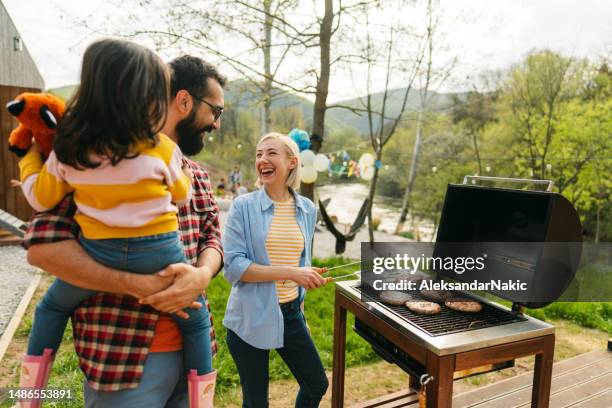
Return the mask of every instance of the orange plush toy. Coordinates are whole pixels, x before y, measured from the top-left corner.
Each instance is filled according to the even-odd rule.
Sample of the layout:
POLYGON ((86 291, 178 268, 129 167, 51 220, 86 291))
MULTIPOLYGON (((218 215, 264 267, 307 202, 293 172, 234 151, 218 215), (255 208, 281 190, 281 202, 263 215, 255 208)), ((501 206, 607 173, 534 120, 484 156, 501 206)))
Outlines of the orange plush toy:
POLYGON ((48 157, 52 149, 55 132, 59 121, 63 115, 65 110, 65 104, 61 99, 51 94, 45 93, 23 93, 6 105, 9 113, 16 117, 20 125, 11 132, 8 143, 10 151, 14 152, 19 157, 24 156, 32 144, 33 139, 37 141, 40 146, 45 157, 48 157))

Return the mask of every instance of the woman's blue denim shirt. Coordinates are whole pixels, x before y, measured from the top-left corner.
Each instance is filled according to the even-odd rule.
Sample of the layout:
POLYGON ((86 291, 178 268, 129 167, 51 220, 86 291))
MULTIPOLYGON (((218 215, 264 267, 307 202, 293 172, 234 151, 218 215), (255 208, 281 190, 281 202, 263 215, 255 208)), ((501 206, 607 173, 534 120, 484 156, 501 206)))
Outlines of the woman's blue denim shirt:
MULTIPOLYGON (((274 349, 283 347, 283 318, 274 282, 244 282, 240 280, 243 274, 253 262, 262 265, 270 265, 266 247, 266 240, 274 212, 274 204, 263 188, 257 191, 237 197, 234 201, 228 217, 223 235, 224 261, 224 276, 232 285, 223 322, 224 326, 236 333, 242 340, 255 347, 263 349, 274 349)), ((291 191, 294 196, 296 205, 296 221, 304 237, 305 246, 300 259, 300 266, 311 266, 312 247, 316 218, 316 209, 312 201, 291 191)), ((301 286, 299 290, 299 301, 304 299, 305 291, 301 286)))

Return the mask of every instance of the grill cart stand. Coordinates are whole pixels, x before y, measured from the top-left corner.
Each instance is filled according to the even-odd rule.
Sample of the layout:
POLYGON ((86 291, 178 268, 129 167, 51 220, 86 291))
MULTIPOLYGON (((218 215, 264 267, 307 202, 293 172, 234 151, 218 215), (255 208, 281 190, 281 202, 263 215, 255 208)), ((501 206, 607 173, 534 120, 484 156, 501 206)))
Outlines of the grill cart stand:
MULTIPOLYGON (((433 378, 426 386, 427 408, 452 408, 453 375, 455 371, 461 371, 480 366, 502 362, 525 356, 535 355, 535 364, 531 407, 545 408, 549 407, 555 335, 551 334, 500 344, 468 351, 464 351, 442 355, 436 354, 369 310, 370 306, 348 296, 337 285, 335 296, 332 396, 332 408, 340 408, 344 406, 345 355, 347 311, 375 330, 383 335, 399 349, 421 364, 433 378)), ((417 388, 418 380, 411 374, 409 387, 417 388)))

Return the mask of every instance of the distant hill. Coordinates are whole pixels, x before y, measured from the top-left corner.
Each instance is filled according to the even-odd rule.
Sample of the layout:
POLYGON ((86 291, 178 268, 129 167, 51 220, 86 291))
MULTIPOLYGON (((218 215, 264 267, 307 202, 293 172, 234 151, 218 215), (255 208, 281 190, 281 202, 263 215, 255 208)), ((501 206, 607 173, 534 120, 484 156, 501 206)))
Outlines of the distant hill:
MULTIPOLYGON (((228 84, 225 90, 225 100, 231 104, 234 109, 245 109, 250 111, 255 117, 259 117, 259 108, 258 104, 261 99, 261 94, 257 88, 251 83, 241 80, 235 80, 228 84)), ((273 96, 271 108, 273 111, 284 108, 295 107, 301 111, 304 119, 306 129, 310 129, 312 125, 313 108, 314 104, 306 98, 291 92, 286 92, 276 88, 273 91, 273 96)), ((343 122, 342 118, 332 117, 326 116, 326 129, 328 133, 332 133, 344 127, 350 127, 350 123, 343 122)))
MULTIPOLYGON (((225 91, 225 99, 227 104, 231 104, 233 109, 250 111, 254 117, 259 117, 259 110, 258 103, 262 97, 259 90, 252 84, 242 80, 235 80, 228 84, 225 91)), ((357 113, 347 109, 336 108, 328 110, 326 117, 326 133, 332 133, 343 128, 356 128, 364 137, 368 132, 368 119, 365 113, 357 113)), ((272 105, 272 111, 289 107, 297 107, 302 111, 306 129, 310 129, 312 122, 313 106, 312 102, 296 94, 275 89, 272 105)), ((431 92, 427 108, 428 111, 442 111, 449 108, 452 102, 452 95, 458 95, 461 99, 465 94, 440 93, 431 92)), ((398 88, 390 91, 386 108, 388 116, 395 116, 400 110, 405 88, 398 88)), ((65 100, 69 99, 76 89, 76 85, 60 87, 48 90, 65 100)), ((415 111, 420 104, 419 90, 411 90, 408 97, 407 106, 407 112, 415 111)), ((335 104, 356 108, 363 108, 364 97, 360 97, 338 102, 335 104)), ((383 96, 383 92, 372 94, 372 106, 376 110, 381 108, 383 96)), ((374 123, 375 129, 378 125, 378 118, 375 118, 374 123)))
MULTIPOLYGON (((366 113, 357 113, 348 109, 340 108, 334 108, 327 111, 326 121, 332 118, 334 121, 358 129, 362 135, 367 135, 369 132, 368 118, 366 113)), ((438 112, 449 109, 452 103, 453 97, 455 95, 462 99, 465 94, 442 93, 430 92, 425 111, 438 112)), ((389 91, 385 109, 386 111, 385 116, 394 117, 398 114, 401 108, 406 88, 397 88, 389 91)), ((408 95, 406 106, 406 112, 415 112, 420 106, 420 99, 419 90, 411 90, 408 95)), ((365 96, 351 99, 334 103, 352 108, 365 109, 365 96)), ((379 111, 382 107, 384 92, 373 93, 371 100, 372 107, 374 111, 379 111)), ((379 125, 379 117, 374 116, 373 121, 374 129, 377 129, 379 125)))
POLYGON ((77 86, 75 85, 69 85, 62 87, 49 89, 48 92, 53 94, 59 97, 65 101, 68 101, 73 95, 76 90, 77 86))
MULTIPOLYGON (((367 135, 369 131, 368 119, 366 113, 359 113, 343 108, 334 108, 327 111, 326 124, 327 132, 331 133, 342 128, 355 128, 363 135, 367 135)), ((228 85, 226 92, 226 101, 231 101, 234 107, 240 109, 249 109, 256 117, 258 113, 257 104, 261 96, 253 85, 244 81, 234 81, 228 85)), ((277 96, 273 97, 272 110, 289 107, 298 107, 302 111, 307 129, 312 125, 313 102, 293 93, 276 90, 277 96)), ((426 111, 443 111, 451 107, 453 95, 463 98, 464 94, 442 93, 430 92, 426 111)), ((386 115, 393 117, 399 113, 406 88, 398 88, 389 91, 386 108, 386 115)), ((405 111, 410 112, 416 111, 420 105, 420 96, 418 90, 410 90, 405 111)), ((365 97, 360 97, 333 103, 339 105, 351 107, 364 109, 365 97)), ((381 110, 384 92, 372 94, 372 105, 374 110, 381 110)), ((375 129, 378 125, 379 119, 375 117, 373 122, 375 129)))

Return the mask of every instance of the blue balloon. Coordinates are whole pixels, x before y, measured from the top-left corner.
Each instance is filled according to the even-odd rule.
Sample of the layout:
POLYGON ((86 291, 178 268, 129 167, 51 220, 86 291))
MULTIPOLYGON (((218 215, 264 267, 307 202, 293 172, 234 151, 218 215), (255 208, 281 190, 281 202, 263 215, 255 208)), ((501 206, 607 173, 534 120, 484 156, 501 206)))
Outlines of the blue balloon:
POLYGON ((295 128, 290 131, 288 135, 298 146, 300 152, 309 149, 311 146, 310 138, 307 132, 297 128, 295 128))
POLYGON ((382 166, 382 164, 380 160, 376 160, 374 164, 374 165, 376 169, 380 169, 382 166))

